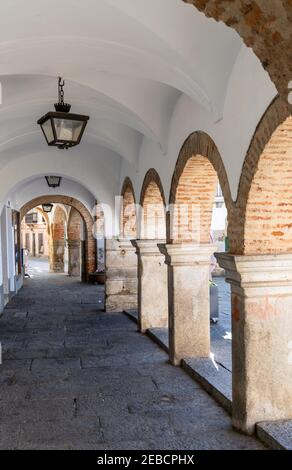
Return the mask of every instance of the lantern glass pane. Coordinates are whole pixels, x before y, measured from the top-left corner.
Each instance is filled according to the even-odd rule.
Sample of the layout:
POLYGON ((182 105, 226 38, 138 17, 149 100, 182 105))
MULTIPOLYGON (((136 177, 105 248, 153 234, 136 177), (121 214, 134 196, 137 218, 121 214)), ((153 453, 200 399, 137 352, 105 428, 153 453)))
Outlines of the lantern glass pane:
POLYGON ((49 118, 42 124, 41 125, 44 133, 46 137, 48 143, 49 143, 53 142, 54 138, 54 136, 51 123, 51 119, 49 118))
POLYGON ((83 125, 83 121, 79 121, 67 119, 64 119, 54 118, 55 128, 57 141, 62 141, 77 142, 82 131, 83 125))
POLYGON ((61 177, 57 176, 46 176, 46 178, 48 186, 55 187, 53 186, 58 186, 60 185, 61 177))

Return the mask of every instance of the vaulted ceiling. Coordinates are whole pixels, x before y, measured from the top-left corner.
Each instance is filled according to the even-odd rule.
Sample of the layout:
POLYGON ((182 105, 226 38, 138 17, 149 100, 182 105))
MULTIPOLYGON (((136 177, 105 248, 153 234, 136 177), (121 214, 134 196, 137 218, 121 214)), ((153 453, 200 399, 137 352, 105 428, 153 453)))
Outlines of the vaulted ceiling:
MULTIPOLYGON (((36 0, 2 0, 0 8, 0 77, 2 88, 2 104, 0 108, 0 169, 13 159, 25 154, 47 151, 43 137, 36 123, 38 118, 52 108, 57 96, 57 78, 60 74, 66 80, 65 100, 72 103, 72 111, 91 115, 84 139, 84 159, 87 152, 92 153, 101 146, 134 164, 142 141, 145 136, 158 144, 162 152, 166 151, 169 122, 177 99, 183 93, 209 111, 216 120, 221 115, 229 77, 241 45, 241 40, 234 32, 223 25, 208 21, 203 15, 180 0, 70 0, 43 2, 36 0)), ((49 149, 53 153, 59 150, 49 149)))

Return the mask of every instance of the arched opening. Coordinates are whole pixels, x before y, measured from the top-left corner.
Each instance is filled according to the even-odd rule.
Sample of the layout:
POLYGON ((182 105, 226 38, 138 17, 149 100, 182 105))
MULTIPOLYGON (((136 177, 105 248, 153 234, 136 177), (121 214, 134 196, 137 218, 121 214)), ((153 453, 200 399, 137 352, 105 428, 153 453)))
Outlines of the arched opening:
POLYGON ((51 247, 51 223, 48 215, 43 211, 41 207, 35 207, 26 213, 21 222, 20 232, 21 234, 21 246, 23 250, 23 259, 24 273, 27 277, 29 274, 29 268, 32 269, 32 262, 35 268, 44 270, 45 272, 49 271, 49 262, 51 247))
POLYGON ((140 219, 140 239, 157 240, 162 240, 166 238, 166 213, 164 192, 160 178, 156 170, 150 169, 145 176, 141 192, 140 201, 140 205, 142 212, 140 219))
POLYGON ((141 191, 140 200, 140 205, 139 230, 140 238, 135 241, 136 252, 138 256, 138 324, 140 332, 145 332, 152 329, 159 330, 165 330, 168 326, 168 299, 167 268, 164 261, 164 257, 160 250, 160 244, 165 243, 166 235, 166 214, 164 193, 161 181, 157 172, 152 168, 146 173, 141 191))
POLYGON ((172 362, 178 365, 183 357, 209 357, 210 354, 231 369, 231 335, 230 320, 231 312, 229 287, 221 276, 225 273, 219 269, 213 252, 226 249, 227 211, 232 205, 227 176, 218 149, 210 137, 202 132, 195 132, 188 137, 180 152, 173 175, 170 194, 167 254, 167 262, 169 266, 169 286, 171 301, 170 321, 171 325, 170 338, 170 353, 172 362))
POLYGON ((254 430, 256 422, 292 418, 292 402, 289 398, 292 392, 291 364, 289 360, 291 348, 292 326, 291 315, 292 293, 292 194, 291 190, 292 160, 292 117, 287 103, 276 97, 260 121, 252 140, 243 166, 236 205, 230 221, 229 233, 230 241, 230 254, 218 257, 220 264, 226 271, 231 287, 232 311, 232 333, 233 341, 232 359, 233 381, 233 422, 236 427, 251 434, 254 430))
POLYGON ((121 193, 122 198, 121 217, 121 234, 122 238, 129 239, 135 239, 137 236, 137 223, 136 204, 135 200, 134 189, 131 180, 127 177, 124 182, 121 193))

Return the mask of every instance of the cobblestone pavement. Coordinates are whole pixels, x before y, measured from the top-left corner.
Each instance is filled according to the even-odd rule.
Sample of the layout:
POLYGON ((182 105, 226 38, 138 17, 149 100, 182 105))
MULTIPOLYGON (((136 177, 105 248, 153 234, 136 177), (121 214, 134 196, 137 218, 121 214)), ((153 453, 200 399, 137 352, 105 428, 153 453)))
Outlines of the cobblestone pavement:
POLYGON ((0 449, 7 449, 185 449, 262 449, 261 444, 256 439, 239 434, 232 430, 230 419, 223 409, 212 400, 200 387, 179 368, 167 364, 167 355, 146 336, 137 333, 135 325, 122 314, 106 314, 101 311, 103 293, 100 287, 83 284, 64 275, 51 275, 35 268, 33 278, 25 280, 25 286, 9 304, 0 320, 0 333, 3 350, 3 363, 0 367, 0 449))

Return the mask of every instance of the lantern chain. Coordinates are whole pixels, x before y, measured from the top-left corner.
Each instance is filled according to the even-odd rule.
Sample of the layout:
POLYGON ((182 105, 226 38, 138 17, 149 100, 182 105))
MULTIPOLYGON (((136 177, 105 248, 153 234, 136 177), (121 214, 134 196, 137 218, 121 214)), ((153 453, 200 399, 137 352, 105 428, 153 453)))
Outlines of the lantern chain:
POLYGON ((64 92, 63 88, 65 84, 65 81, 60 77, 59 76, 58 85, 58 89, 59 103, 64 104, 64 92))

